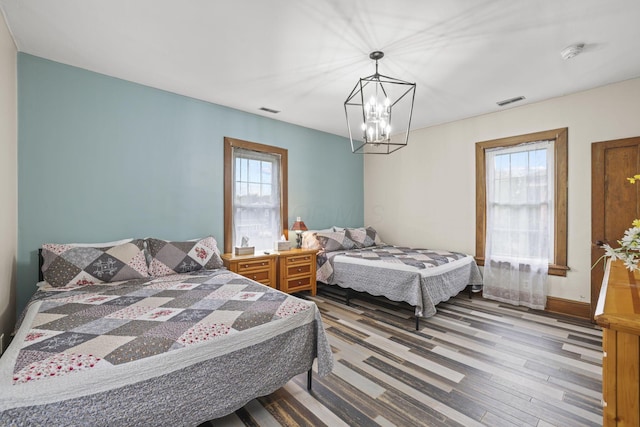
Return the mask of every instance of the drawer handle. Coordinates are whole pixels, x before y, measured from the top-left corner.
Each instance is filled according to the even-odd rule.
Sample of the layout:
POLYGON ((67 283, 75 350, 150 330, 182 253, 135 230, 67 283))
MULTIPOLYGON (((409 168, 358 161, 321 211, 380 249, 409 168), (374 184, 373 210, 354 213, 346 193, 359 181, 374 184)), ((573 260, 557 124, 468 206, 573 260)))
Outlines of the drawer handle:
POLYGON ((245 264, 244 267, 247 268, 249 267, 249 264, 245 264))
POLYGON ((261 266, 262 264, 262 266, 266 265, 266 262, 262 262, 261 266))
POLYGON ((257 277, 255 274, 253 277, 254 281, 257 277))
POLYGON ((298 283, 299 287, 302 283, 302 281, 299 280, 298 283))
POLYGON ((297 270, 298 272, 302 271, 302 268, 299 267, 297 270))

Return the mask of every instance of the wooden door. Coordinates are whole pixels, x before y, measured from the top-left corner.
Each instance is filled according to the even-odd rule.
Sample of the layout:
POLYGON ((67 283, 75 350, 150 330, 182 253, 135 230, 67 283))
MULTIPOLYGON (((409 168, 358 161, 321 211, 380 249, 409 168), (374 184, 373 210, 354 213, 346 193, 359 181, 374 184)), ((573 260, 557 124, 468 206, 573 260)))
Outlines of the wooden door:
MULTIPOLYGON (((640 183, 631 184, 626 178, 640 173, 640 137, 592 143, 592 228, 591 261, 592 265, 604 254, 604 250, 599 247, 600 242, 609 244, 614 247, 619 247, 617 240, 621 239, 625 230, 629 228, 634 219, 640 218, 640 183)), ((591 271, 591 319, 593 317, 601 287, 604 271, 604 262, 599 262, 591 271)))

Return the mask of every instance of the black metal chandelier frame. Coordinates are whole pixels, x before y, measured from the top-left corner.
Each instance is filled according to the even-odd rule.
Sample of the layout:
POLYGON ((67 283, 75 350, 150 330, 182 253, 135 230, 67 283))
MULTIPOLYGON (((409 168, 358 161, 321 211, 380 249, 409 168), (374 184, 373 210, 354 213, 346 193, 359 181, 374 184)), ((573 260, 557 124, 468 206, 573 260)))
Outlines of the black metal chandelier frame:
POLYGON ((351 145, 352 153, 365 154, 389 154, 407 146, 411 124, 415 95, 416 84, 395 78, 383 75, 378 72, 378 62, 385 54, 380 51, 374 51, 368 56, 375 61, 375 73, 369 77, 360 78, 344 103, 345 112, 351 145), (391 114, 393 107, 407 96, 411 96, 407 124, 404 133, 404 137, 399 141, 392 139, 390 134, 383 140, 375 140, 368 136, 366 131, 363 132, 362 141, 354 138, 353 132, 349 120, 349 107, 360 107, 358 112, 362 114, 362 123, 366 123, 367 119, 367 113, 365 107, 365 89, 371 84, 376 85, 375 91, 380 90, 385 97, 388 98, 389 89, 389 85, 398 85, 400 94, 394 101, 390 100, 389 111, 389 123, 391 123, 391 114))

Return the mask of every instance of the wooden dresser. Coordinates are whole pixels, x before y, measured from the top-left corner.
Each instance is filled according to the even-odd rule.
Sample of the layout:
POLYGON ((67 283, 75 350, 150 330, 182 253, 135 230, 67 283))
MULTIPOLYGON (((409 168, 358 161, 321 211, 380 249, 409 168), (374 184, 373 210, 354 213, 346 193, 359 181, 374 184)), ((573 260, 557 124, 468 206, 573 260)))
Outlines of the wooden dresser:
POLYGON ((621 261, 609 262, 606 268, 602 286, 595 313, 595 320, 603 329, 603 426, 640 426, 640 272, 633 273, 627 270, 621 261))

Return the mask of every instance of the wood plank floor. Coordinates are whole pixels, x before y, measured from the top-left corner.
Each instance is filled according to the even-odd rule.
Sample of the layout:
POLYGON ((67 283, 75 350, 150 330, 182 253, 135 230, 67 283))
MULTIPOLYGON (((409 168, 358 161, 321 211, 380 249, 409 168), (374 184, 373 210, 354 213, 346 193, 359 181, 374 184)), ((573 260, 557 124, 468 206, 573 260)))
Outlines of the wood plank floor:
POLYGON ((252 401, 238 411, 223 418, 210 421, 200 426, 434 426, 598 426, 602 424, 601 393, 602 334, 598 327, 584 321, 489 301, 477 295, 470 299, 464 294, 438 305, 435 317, 421 320, 420 330, 416 332, 412 307, 383 299, 361 296, 352 298, 350 306, 344 305, 344 293, 332 287, 311 298, 320 308, 335 358, 333 373, 323 379, 314 374, 313 391, 306 391, 306 374, 295 377, 284 387, 270 395, 252 401))

